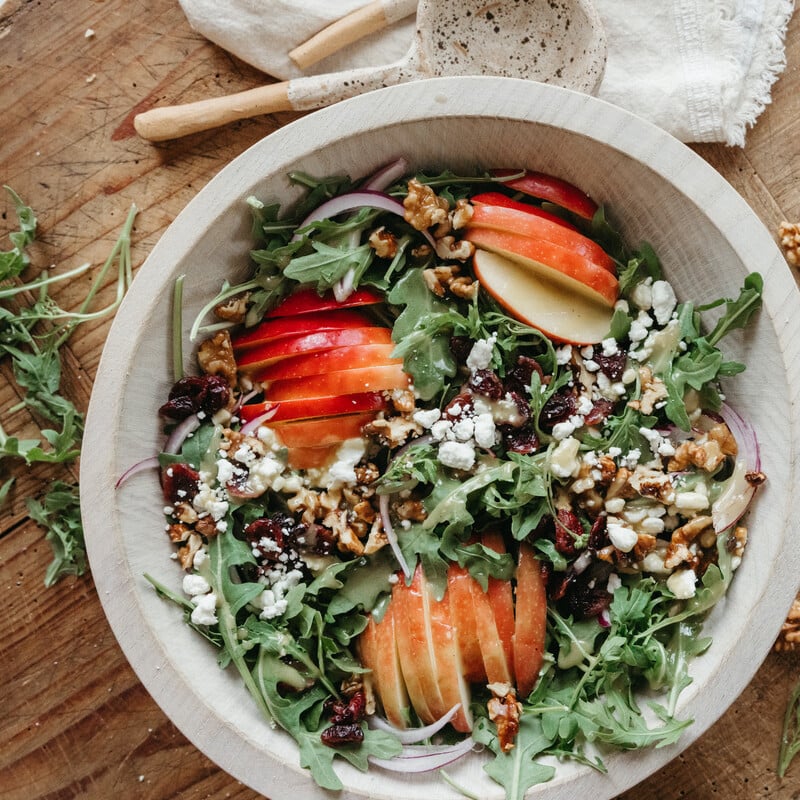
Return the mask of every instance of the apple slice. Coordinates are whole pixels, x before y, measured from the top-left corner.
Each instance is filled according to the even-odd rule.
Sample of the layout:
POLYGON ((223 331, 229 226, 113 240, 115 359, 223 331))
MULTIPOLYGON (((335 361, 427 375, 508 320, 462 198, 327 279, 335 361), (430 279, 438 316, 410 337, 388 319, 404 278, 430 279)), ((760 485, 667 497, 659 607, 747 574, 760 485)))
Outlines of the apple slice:
POLYGON ((570 230, 559 222, 536 215, 526 210, 487 204, 479 204, 474 209, 467 228, 487 228, 550 242, 571 252, 577 253, 611 273, 616 275, 616 265, 613 259, 595 242, 574 229, 570 230))
POLYGON ((271 382, 266 392, 267 400, 274 402, 339 396, 363 392, 375 392, 409 387, 410 378, 403 370, 402 362, 394 364, 347 369, 299 378, 294 378, 271 382))
POLYGON ((516 576, 516 596, 515 600, 516 618, 513 640, 513 658, 518 696, 524 698, 528 696, 536 684, 543 661, 545 643, 547 604, 546 590, 540 566, 532 548, 523 542, 520 546, 516 576))
POLYGON ((610 272, 598 266, 581 255, 547 241, 501 231, 484 228, 471 228, 464 238, 474 243, 476 247, 498 253, 516 261, 544 279, 561 283, 568 292, 579 292, 596 302, 612 307, 618 298, 619 288, 617 278, 610 272))
POLYGON ((311 314, 303 314, 296 316, 283 316, 263 321, 252 329, 243 331, 231 337, 232 344, 235 351, 245 350, 254 346, 284 338, 315 332, 369 326, 374 324, 373 320, 367 315, 356 310, 339 310, 318 312, 311 314))
MULTIPOLYGON (((499 637, 513 676, 513 637, 515 628, 514 609, 514 602, 511 582, 490 577, 488 581, 487 593, 494 615, 499 637)), ((484 546, 498 553, 505 553, 506 549, 502 534, 498 531, 491 530, 481 533, 481 541, 484 546)))
POLYGON ((291 447, 287 449, 287 462, 293 468, 298 470, 319 469, 327 466, 335 456, 339 445, 335 444, 322 447, 291 447))
MULTIPOLYGON (((502 182, 505 187, 548 201, 567 209, 587 219, 592 219, 598 208, 597 203, 581 190, 572 184, 562 179, 544 173, 525 170, 525 174, 521 177, 502 182)), ((494 177, 501 178, 516 174, 519 170, 507 169, 497 169, 490 172, 494 177)))
POLYGON ((251 378, 256 382, 266 383, 271 381, 315 375, 326 372, 371 365, 402 363, 402 359, 392 359, 391 354, 395 348, 393 344, 368 345, 339 347, 308 354, 303 354, 280 360, 259 371, 251 373, 251 378))
POLYGON ((472 594, 477 634, 484 664, 487 682, 492 683, 498 682, 513 684, 513 678, 509 661, 506 656, 505 648, 497 624, 489 594, 483 590, 476 580, 472 580, 470 585, 472 594))
POLYGON ((435 703, 428 701, 432 712, 442 716, 459 703, 460 707, 453 717, 451 723, 455 730, 466 733, 472 730, 473 719, 470 710, 471 692, 463 674, 463 668, 456 643, 456 630, 451 619, 449 598, 447 592, 441 600, 436 599, 430 586, 425 578, 424 573, 420 572, 421 589, 423 596, 426 628, 428 636, 429 652, 433 663, 436 680, 442 703, 441 708, 434 708, 435 703))
POLYGON ((391 343, 391 329, 377 326, 359 327, 308 333, 292 337, 285 338, 254 346, 236 356, 238 368, 247 372, 266 366, 282 359, 301 354, 307 354, 345 346, 357 346, 371 344, 384 344, 391 343))
POLYGON ((470 197, 470 203, 474 206, 480 204, 515 209, 530 214, 534 215, 561 225, 573 231, 578 232, 578 228, 574 225, 561 217, 537 206, 516 200, 500 192, 486 192, 470 197))
POLYGON ((581 292, 566 290, 564 283, 543 279, 540 275, 516 261, 493 252, 477 250, 473 259, 474 270, 482 286, 504 308, 514 317, 542 331, 552 338, 575 344, 595 344, 607 338, 614 309, 600 302, 594 302, 581 292))
POLYGON ((358 639, 357 648, 362 665, 371 670, 369 676, 372 686, 382 705, 384 714, 389 722, 396 727, 402 729, 407 727, 409 716, 409 699, 402 673, 396 638, 394 608, 390 602, 379 624, 370 615, 367 627, 358 639))
POLYGON ((355 413, 380 410, 386 407, 387 401, 381 392, 363 392, 353 394, 319 398, 255 403, 243 405, 239 411, 240 420, 247 423, 274 409, 274 413, 265 424, 273 425, 278 423, 355 413))
POLYGON ((281 443, 289 448, 300 447, 307 448, 324 447, 340 443, 348 439, 360 437, 362 427, 373 420, 375 416, 374 412, 367 412, 289 422, 278 424, 271 424, 271 420, 265 423, 273 429, 281 443))
POLYGON ((314 287, 304 287, 287 296, 281 303, 264 315, 265 319, 332 310, 336 309, 372 305, 383 302, 384 298, 379 292, 366 288, 361 288, 354 291, 347 297, 340 301, 330 292, 320 295, 314 287))
POLYGON ((456 630, 456 640, 465 679, 471 683, 486 682, 486 673, 477 632, 471 584, 475 581, 466 569, 454 563, 448 567, 448 590, 451 619, 456 630))
POLYGON ((423 594, 421 590, 421 567, 417 565, 411 584, 407 585, 402 579, 394 585, 391 602, 395 623, 395 635, 401 668, 410 701, 421 722, 428 724, 439 718, 437 711, 441 710, 444 704, 438 686, 428 643, 428 634, 426 628, 423 594))

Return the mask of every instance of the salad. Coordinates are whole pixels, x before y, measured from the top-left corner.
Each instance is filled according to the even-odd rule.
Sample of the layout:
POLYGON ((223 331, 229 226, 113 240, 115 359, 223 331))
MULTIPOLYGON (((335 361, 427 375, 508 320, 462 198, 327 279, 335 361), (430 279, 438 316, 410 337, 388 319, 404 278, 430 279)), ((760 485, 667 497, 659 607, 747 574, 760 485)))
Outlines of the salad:
MULTIPOLYGON (((552 777, 560 760, 572 759, 602 771, 609 750, 669 745, 692 721, 675 716, 679 695, 691 682, 689 662, 712 644, 700 631, 708 611, 723 597, 744 554, 748 531, 740 521, 764 477, 753 428, 726 404, 720 383, 745 369, 717 347, 727 332, 745 326, 760 306, 761 277, 750 273, 735 298, 679 303, 652 247, 629 249, 602 208, 578 188, 556 177, 526 170, 499 169, 464 177, 449 172, 412 174, 401 158, 365 180, 292 174, 305 196, 290 209, 249 198, 255 241, 252 276, 245 284, 223 286, 193 324, 198 370, 184 376, 181 340, 175 339, 175 382, 159 410, 167 438, 159 462, 168 536, 184 574, 181 595, 148 575, 157 590, 182 608, 186 621, 217 648, 220 666, 237 670, 268 723, 282 727, 298 744, 300 761, 322 788, 340 789, 337 758, 361 769, 438 770, 448 782, 447 765, 477 749, 490 754, 484 769, 513 799, 552 777)), ((175 331, 181 331, 180 281, 175 292, 175 331)))

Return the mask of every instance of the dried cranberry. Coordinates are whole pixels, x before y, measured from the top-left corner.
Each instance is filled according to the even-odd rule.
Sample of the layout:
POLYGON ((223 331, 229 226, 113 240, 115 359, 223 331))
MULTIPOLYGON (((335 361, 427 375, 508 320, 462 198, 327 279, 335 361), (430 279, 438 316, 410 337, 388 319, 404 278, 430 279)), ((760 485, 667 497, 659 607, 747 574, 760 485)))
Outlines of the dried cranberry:
POLYGON ((200 477, 199 473, 188 464, 180 462, 168 465, 162 472, 161 480, 164 497, 168 503, 190 502, 198 494, 200 477))
POLYGON ((522 386, 526 391, 530 389, 532 377, 535 371, 538 375, 543 384, 544 382, 544 377, 542 369, 538 362, 533 358, 521 354, 517 359, 517 363, 509 370, 506 377, 508 381, 517 383, 522 386))
POLYGON ((588 539, 588 548, 593 551, 599 550, 609 545, 610 543, 607 530, 607 519, 605 515, 601 513, 594 521, 591 527, 588 539))
POLYGON ((225 379, 216 375, 203 375, 201 376, 189 376, 182 378, 174 384, 169 393, 168 400, 159 410, 160 415, 173 419, 179 420, 201 411, 210 416, 226 406, 230 399, 230 387, 225 379))
POLYGON ((486 369, 479 369, 473 373, 468 384, 470 389, 474 392, 494 400, 500 399, 504 393, 504 387, 502 382, 494 371, 486 369))
POLYGON ((551 572, 547 585, 547 593, 550 599, 554 601, 562 600, 566 595, 570 587, 576 581, 576 574, 572 570, 565 572, 551 572))
POLYGON ((443 417, 450 420, 456 420, 464 416, 468 416, 472 414, 474 407, 474 400, 471 394, 467 393, 460 393, 451 400, 445 408, 443 412, 443 417))
POLYGON ((597 616, 609 607, 612 597, 608 591, 584 581, 576 581, 565 596, 565 602, 569 612, 578 618, 585 619, 597 616))
POLYGON ((270 561, 276 561, 284 549, 285 540, 284 531, 280 521, 268 517, 264 517, 251 522, 244 530, 245 537, 259 552, 261 558, 270 561))
POLYGON ((363 741, 364 735, 363 731, 360 725, 353 723, 349 724, 334 724, 322 731, 320 735, 321 741, 326 745, 330 747, 338 747, 350 744, 359 744, 363 741))
POLYGON ((612 355, 607 355, 595 352, 593 359, 599 366, 601 371, 612 381, 617 381, 621 380, 625 370, 627 355, 624 351, 619 351, 612 355))
POLYGON ((561 508, 557 510, 555 530, 555 546, 557 551, 563 555, 570 557, 576 555, 575 539, 583 534, 583 528, 576 514, 571 509, 561 508))
POLYGON ((555 393, 548 399, 544 405, 540 414, 540 424, 543 429, 550 430, 558 423, 566 421, 577 412, 577 401, 574 393, 570 390, 563 390, 555 393))
POLYGON ((517 428, 506 425, 500 427, 504 445, 507 451, 524 455, 529 455, 535 453, 539 447, 539 440, 534 427, 530 424, 526 424, 517 428))
POLYGON ((600 398, 593 402, 592 410, 585 416, 584 421, 586 425, 597 425, 603 422, 612 413, 614 406, 614 402, 604 398, 600 398))
POLYGON ((452 336, 449 341, 449 346, 452 353, 456 360, 460 364, 465 364, 470 353, 474 343, 469 337, 463 336, 452 336))
POLYGON ((516 427, 520 427, 529 421, 531 417, 531 411, 530 402, 520 393, 513 391, 506 392, 506 400, 513 402, 516 408, 519 422, 514 423, 516 427))
POLYGON ((336 700, 332 700, 326 704, 326 710, 329 712, 331 721, 334 725, 347 725, 360 722, 364 717, 366 706, 366 697, 363 691, 357 690, 347 702, 336 700))

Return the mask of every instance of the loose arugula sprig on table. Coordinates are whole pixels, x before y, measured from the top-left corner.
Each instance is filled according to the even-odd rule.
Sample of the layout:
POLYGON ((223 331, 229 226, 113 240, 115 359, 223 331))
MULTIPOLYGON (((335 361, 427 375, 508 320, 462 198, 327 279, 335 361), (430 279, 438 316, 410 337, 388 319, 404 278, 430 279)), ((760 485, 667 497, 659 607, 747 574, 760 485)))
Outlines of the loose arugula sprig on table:
MULTIPOLYGON (((61 393, 61 349, 81 323, 102 318, 116 311, 131 280, 130 236, 137 209, 132 206, 114 248, 92 282, 80 307, 72 312, 62 309, 49 293, 49 286, 84 275, 92 267, 89 263, 53 276, 46 271, 24 282, 20 277, 32 265, 27 249, 36 237, 37 221, 34 213, 11 188, 5 187, 14 204, 20 230, 8 234, 13 246, 9 251, 0 251, 0 358, 9 358, 16 384, 24 393, 20 403, 7 410, 9 414, 26 407, 36 417, 56 427, 41 427, 41 438, 25 439, 9 436, 0 425, 0 463, 10 460, 22 460, 27 467, 37 463, 68 464, 78 458, 83 430, 83 416, 69 399, 61 393), (116 298, 103 308, 91 310, 95 296, 116 264, 116 298)), ((47 531, 46 538, 53 548, 53 560, 45 574, 45 585, 50 586, 65 574, 83 574, 86 564, 77 485, 56 480, 41 502, 30 497, 26 502, 31 517, 47 531)), ((0 505, 7 499, 15 480, 13 474, 0 485, 0 505)))

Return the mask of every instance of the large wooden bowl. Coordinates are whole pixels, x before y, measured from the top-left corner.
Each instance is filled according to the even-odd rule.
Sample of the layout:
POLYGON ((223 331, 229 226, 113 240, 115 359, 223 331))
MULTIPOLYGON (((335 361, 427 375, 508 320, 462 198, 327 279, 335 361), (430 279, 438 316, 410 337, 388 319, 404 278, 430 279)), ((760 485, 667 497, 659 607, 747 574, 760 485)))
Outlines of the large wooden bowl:
MULTIPOLYGON (((607 776, 573 764, 559 765, 556 779, 531 791, 531 796, 610 798, 657 770, 708 728, 740 694, 769 650, 797 588, 800 562, 793 492, 797 479, 800 306, 796 286, 774 241, 739 195, 705 162, 663 131, 617 108, 588 96, 530 82, 491 78, 434 79, 377 91, 314 113, 270 135, 235 160, 207 185, 175 220, 140 270, 112 327, 98 373, 88 417, 81 470, 82 510, 92 571, 102 603, 121 646, 141 680, 166 713, 195 745, 236 778, 272 799, 326 797, 301 767, 293 740, 266 724, 235 673, 218 669, 212 647, 184 624, 176 608, 160 599, 142 576, 146 571, 179 592, 182 571, 171 561, 156 474, 140 473, 115 492, 114 481, 131 465, 158 452, 162 440, 157 410, 171 383, 170 309, 173 281, 185 272, 186 325, 226 278, 241 279, 247 272, 251 242, 247 195, 290 203, 297 196, 286 177, 291 170, 362 177, 400 154, 415 165, 469 171, 479 167, 524 165, 571 179, 607 207, 631 244, 646 240, 654 246, 681 298, 702 302, 721 296, 735 296, 747 272, 759 270, 765 278, 764 307, 747 333, 724 340, 727 353, 749 365, 730 390, 728 401, 756 426, 767 481, 749 518, 750 544, 727 598, 715 610, 706 627, 715 643, 693 666, 694 682, 682 695, 678 713, 696 720, 677 746, 610 757, 607 776)), ((458 794, 436 775, 398 776, 376 769, 365 775, 343 763, 338 769, 347 787, 341 798, 458 798, 458 794)), ((482 756, 474 755, 451 767, 452 778, 487 800, 504 794, 482 771, 482 756)))

